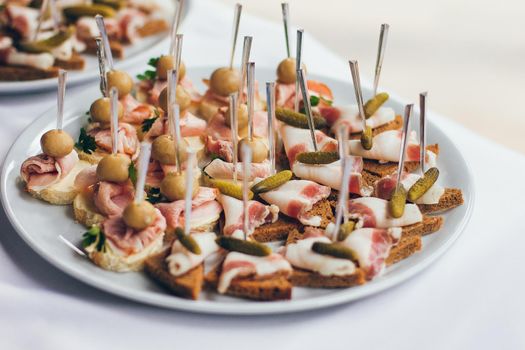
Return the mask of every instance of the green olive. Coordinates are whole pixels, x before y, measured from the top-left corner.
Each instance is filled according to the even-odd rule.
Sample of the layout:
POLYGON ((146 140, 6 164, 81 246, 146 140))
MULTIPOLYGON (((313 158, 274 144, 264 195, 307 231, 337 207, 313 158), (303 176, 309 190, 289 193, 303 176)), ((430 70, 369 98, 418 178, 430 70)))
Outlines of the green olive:
MULTIPOLYGON (((176 89, 176 102, 179 106, 180 111, 186 110, 191 104, 191 97, 182 86, 178 85, 176 89)), ((159 98, 159 105, 166 113, 168 110, 167 87, 160 92, 159 98)))
POLYGON ((242 139, 239 143, 239 159, 243 162, 242 155, 242 150, 243 144, 247 144, 252 151, 252 163, 260 163, 267 159, 268 155, 268 148, 261 139, 254 137, 251 141, 247 138, 242 139))
MULTIPOLYGON (((161 183, 160 188, 161 193, 171 201, 181 200, 185 198, 186 190, 185 174, 168 173, 164 178, 161 183)), ((194 178, 193 184, 192 199, 196 195, 199 189, 199 184, 198 179, 194 178)))
MULTIPOLYGON (((237 112, 237 120, 238 128, 239 130, 245 128, 248 124, 248 109, 246 104, 241 104, 238 109, 237 112)), ((225 115, 225 124, 229 127, 231 127, 230 111, 229 107, 225 115)))
MULTIPOLYGON (((170 55, 164 55, 159 58, 157 65, 157 77, 161 80, 167 80, 168 71, 175 68, 174 56, 170 55)), ((178 81, 182 80, 185 76, 186 72, 186 68, 184 62, 181 61, 180 63, 178 75, 178 81)))
MULTIPOLYGON (((285 84, 290 84, 295 83, 296 79, 296 59, 291 57, 282 60, 278 66, 277 71, 277 77, 279 82, 285 84)), ((302 64, 302 68, 306 70, 305 64, 302 64)))
MULTIPOLYGON (((111 121, 111 100, 107 97, 102 97, 92 102, 90 109, 90 114, 93 120, 100 123, 109 124, 111 121)), ((118 119, 121 120, 124 113, 124 109, 122 104, 119 100, 118 105, 118 119)))
POLYGON ((67 155, 72 151, 74 146, 74 142, 71 136, 66 132, 62 130, 54 129, 48 131, 42 136, 40 141, 41 147, 44 153, 52 157, 59 158, 63 157, 67 155))
POLYGON ((131 161, 126 155, 120 154, 109 154, 102 158, 98 164, 96 170, 97 178, 101 181, 117 182, 118 183, 127 181, 129 177, 129 166, 131 161))
POLYGON ((136 230, 140 230, 144 229, 149 226, 155 221, 156 217, 156 211, 154 206, 150 203, 146 201, 143 201, 140 203, 131 202, 124 210, 123 215, 123 219, 126 225, 136 230))
MULTIPOLYGON (((166 134, 158 137, 153 141, 152 146, 152 158, 158 161, 162 164, 171 165, 175 165, 176 163, 175 143, 171 136, 171 135, 166 134)), ((181 162, 185 161, 187 157, 187 149, 189 146, 188 142, 184 139, 182 139, 181 146, 179 152, 181 162)))
POLYGON ((131 92, 133 88, 133 81, 130 75, 124 71, 112 70, 107 73, 107 81, 108 89, 111 89, 112 87, 116 87, 118 91, 119 98, 123 97, 131 92))
POLYGON ((227 67, 223 67, 215 70, 212 74, 210 78, 210 89, 215 93, 222 96, 229 96, 230 94, 238 91, 240 87, 241 83, 241 77, 238 71, 235 69, 227 67))

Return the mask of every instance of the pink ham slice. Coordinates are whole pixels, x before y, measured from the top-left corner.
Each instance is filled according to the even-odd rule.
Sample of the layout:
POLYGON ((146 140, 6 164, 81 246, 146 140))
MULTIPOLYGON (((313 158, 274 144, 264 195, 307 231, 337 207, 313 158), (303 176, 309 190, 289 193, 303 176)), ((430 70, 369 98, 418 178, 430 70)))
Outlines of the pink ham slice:
MULTIPOLYGON (((136 129, 131 125, 127 123, 119 123, 118 135, 119 135, 118 153, 127 155, 134 159, 137 157, 139 148, 139 142, 137 136, 136 129)), ((101 129, 97 127, 87 131, 89 135, 95 138, 95 142, 97 146, 107 152, 112 152, 112 144, 111 129, 101 129)))
POLYGON ((26 184, 28 189, 37 191, 49 186, 61 180, 74 168, 78 161, 78 156, 74 149, 71 153, 64 157, 56 159, 45 154, 41 154, 29 158, 22 164, 20 172, 22 178, 26 184))
POLYGON ((143 104, 138 101, 130 94, 128 94, 121 98, 120 101, 123 105, 124 111, 123 117, 121 121, 125 123, 137 124, 141 124, 145 120, 154 117, 153 109, 150 105, 143 104))
MULTIPOLYGON (((307 129, 301 129, 282 123, 281 122, 280 131, 284 146, 289 162, 291 167, 294 163, 297 155, 301 153, 314 151, 314 147, 311 140, 310 131, 307 129)), ((337 151, 337 141, 317 129, 315 133, 319 151, 337 151)))
POLYGON ((74 182, 74 186, 77 191, 86 191, 90 187, 96 184, 98 180, 96 173, 97 165, 92 165, 85 168, 77 174, 74 182))
POLYGON ((102 223, 102 229, 107 240, 115 247, 125 254, 130 255, 138 253, 145 249, 150 244, 158 238, 163 235, 166 229, 166 222, 160 211, 156 210, 156 218, 153 224, 142 230, 138 231, 131 228, 127 227, 121 216, 114 216, 107 219, 102 223))
POLYGON ((312 181, 304 180, 290 180, 277 189, 260 194, 260 197, 270 204, 278 205, 280 211, 286 215, 299 220, 302 224, 310 226, 319 226, 321 223, 321 218, 318 216, 311 217, 306 213, 311 210, 314 204, 323 199, 327 198, 330 194, 331 190, 329 187, 320 185, 312 181))
MULTIPOLYGON (((235 198, 220 194, 218 199, 223 208, 225 216, 225 222, 223 232, 226 235, 231 235, 238 230, 243 231, 243 202, 235 198)), ((279 210, 277 206, 273 205, 268 206, 254 200, 250 200, 248 203, 248 231, 245 235, 250 236, 256 228, 266 223, 275 222, 277 219, 279 210)))
POLYGON ((403 216, 399 218, 394 218, 389 214, 388 201, 374 197, 363 197, 349 200, 348 207, 349 217, 358 220, 357 227, 383 228, 400 227, 422 222, 423 218, 418 206, 414 204, 406 204, 403 216))
POLYGON ((134 197, 134 187, 130 181, 121 184, 103 181, 101 181, 95 186, 94 197, 94 202, 99 212, 106 216, 110 216, 121 215, 128 204, 130 204, 134 197))
MULTIPOLYGON (((229 163, 224 161, 220 159, 215 159, 204 168, 204 172, 213 178, 224 179, 233 179, 233 172, 234 168, 233 163, 229 163)), ((250 168, 250 175, 249 182, 256 178, 265 178, 270 175, 271 167, 270 162, 266 160, 260 163, 251 163, 250 168)), ((243 163, 239 162, 237 165, 237 176, 238 180, 242 180, 244 178, 243 173, 243 163)))
MULTIPOLYGON (((197 222, 206 222, 207 219, 212 218, 218 218, 222 210, 221 205, 215 200, 218 193, 217 189, 205 187, 200 187, 198 193, 192 200, 192 221, 197 222)), ((184 227, 184 220, 185 200, 180 200, 169 203, 162 203, 155 205, 166 219, 168 226, 172 228, 180 227, 184 227)))

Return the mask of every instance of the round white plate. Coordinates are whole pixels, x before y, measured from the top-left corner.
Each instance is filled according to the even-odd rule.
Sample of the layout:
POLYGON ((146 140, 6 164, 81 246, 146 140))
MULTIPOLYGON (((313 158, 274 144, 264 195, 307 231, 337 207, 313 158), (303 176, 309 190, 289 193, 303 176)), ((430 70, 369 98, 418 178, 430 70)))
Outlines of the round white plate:
MULTIPOLYGON (((168 32, 164 32, 156 35, 145 38, 132 45, 127 45, 124 49, 125 59, 115 59, 115 68, 125 70, 138 65, 142 66, 155 54, 161 51, 162 47, 167 45, 169 38, 168 32)), ((0 81, 0 95, 15 94, 48 90, 56 88, 56 78, 43 79, 28 81, 0 81)), ((85 54, 83 56, 86 61, 86 65, 84 69, 80 71, 76 71, 72 70, 68 71, 68 86, 74 86, 89 81, 93 81, 99 79, 99 74, 97 57, 93 55, 85 54)), ((171 15, 167 15, 166 18, 171 18, 171 15)), ((187 10, 188 6, 184 8, 187 10)))
MULTIPOLYGON (((115 273, 102 270, 75 252, 58 239, 58 235, 62 235, 80 247, 81 235, 87 229, 74 222, 71 207, 53 206, 33 198, 24 192, 19 177, 20 164, 27 158, 40 152, 39 140, 42 132, 55 127, 56 110, 49 110, 23 131, 11 148, 5 160, 1 180, 1 196, 4 208, 12 224, 21 237, 42 257, 66 273, 86 283, 111 293, 141 302, 169 308, 207 313, 234 314, 261 314, 284 313, 321 308, 352 301, 377 293, 404 281, 422 270, 444 253, 459 236, 469 220, 473 206, 474 194, 472 175, 461 153, 447 136, 430 119, 428 127, 428 143, 439 143, 440 153, 438 163, 440 170, 440 183, 446 186, 462 188, 466 204, 445 214, 444 226, 440 231, 423 239, 424 248, 421 252, 387 269, 383 275, 362 286, 346 289, 333 290, 298 288, 293 288, 293 297, 291 301, 256 302, 224 296, 204 291, 198 301, 187 300, 169 294, 141 273, 115 273)), ((98 87, 94 84, 90 89, 66 101, 65 116, 65 129, 77 138, 80 127, 86 122, 86 113, 90 104, 99 94, 98 87)), ((340 104, 353 102, 348 98, 354 94, 350 83, 341 81, 311 76, 327 83, 334 91, 335 101, 340 104)), ((201 78, 210 76, 211 68, 189 69, 189 75, 201 90, 205 87, 199 82, 201 78)), ((275 78, 273 69, 259 69, 256 74, 259 82, 270 81, 275 78)), ((403 103, 392 99, 387 103, 400 113, 403 109, 403 103)), ((370 91, 364 90, 364 96, 370 96, 370 91)), ((417 128, 417 115, 412 128, 417 128)))

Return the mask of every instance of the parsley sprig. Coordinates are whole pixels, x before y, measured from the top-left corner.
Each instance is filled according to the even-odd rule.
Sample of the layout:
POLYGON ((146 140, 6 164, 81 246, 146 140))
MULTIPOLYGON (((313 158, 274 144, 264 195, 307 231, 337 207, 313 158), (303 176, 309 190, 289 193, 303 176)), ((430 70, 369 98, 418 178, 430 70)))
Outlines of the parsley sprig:
POLYGON ((141 127, 142 132, 146 133, 147 132, 150 130, 154 123, 159 117, 160 115, 157 109, 155 107, 154 111, 155 117, 154 117, 147 119, 146 119, 142 122, 141 127))
POLYGON ((79 138, 76 144, 75 145, 76 148, 88 154, 92 153, 96 150, 97 146, 95 140, 95 138, 87 134, 86 130, 83 128, 81 128, 79 138))
POLYGON ((152 70, 148 68, 144 73, 140 74, 137 75, 137 78, 142 81, 145 80, 155 80, 157 75, 156 69, 159 58, 160 57, 152 57, 148 62, 148 66, 155 68, 152 70))

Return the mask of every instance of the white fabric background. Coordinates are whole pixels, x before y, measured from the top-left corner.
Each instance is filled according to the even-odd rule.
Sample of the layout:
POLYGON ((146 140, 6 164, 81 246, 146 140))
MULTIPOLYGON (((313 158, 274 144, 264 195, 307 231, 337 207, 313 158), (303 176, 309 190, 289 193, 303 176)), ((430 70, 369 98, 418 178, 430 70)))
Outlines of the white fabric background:
MULTIPOLYGON (((422 273, 403 284, 380 294, 354 303, 318 311, 280 316, 254 317, 233 317, 211 316, 164 310, 127 301, 96 290, 63 274, 35 254, 14 232, 3 212, 0 217, 0 349, 93 349, 97 348, 156 349, 212 349, 233 348, 267 349, 274 347, 289 349, 382 349, 386 348, 427 349, 525 349, 525 266, 522 261, 525 232, 521 197, 525 191, 523 176, 525 157, 484 139, 440 116, 430 115, 442 128, 448 131, 463 152, 474 172, 477 190, 476 205, 472 219, 463 235, 442 258, 422 273)), ((184 25, 185 38, 183 55, 188 66, 227 64, 232 11, 211 1, 192 2, 192 10, 184 25)), ((55 92, 15 97, 0 96, 0 154, 2 159, 19 132, 43 111, 55 105, 55 92)), ((254 35, 254 60, 261 66, 274 66, 282 57, 281 28, 258 19, 243 16, 241 33, 254 35)), ((306 36, 304 56, 311 72, 348 77, 347 63, 306 36)), ((68 99, 82 93, 82 86, 68 90, 68 99)))

